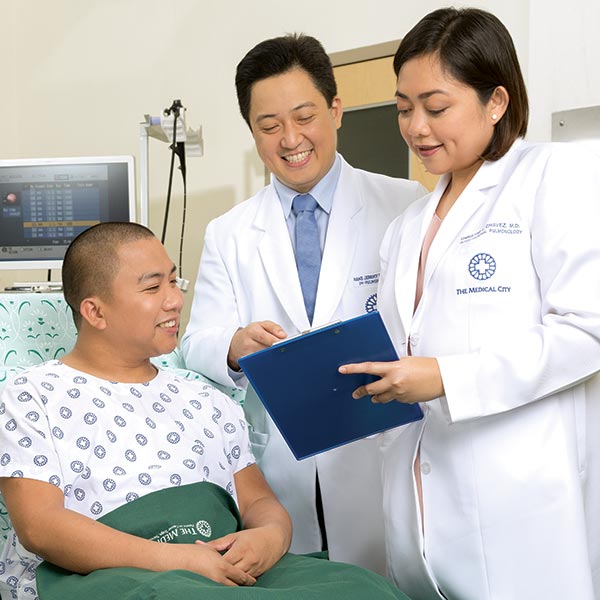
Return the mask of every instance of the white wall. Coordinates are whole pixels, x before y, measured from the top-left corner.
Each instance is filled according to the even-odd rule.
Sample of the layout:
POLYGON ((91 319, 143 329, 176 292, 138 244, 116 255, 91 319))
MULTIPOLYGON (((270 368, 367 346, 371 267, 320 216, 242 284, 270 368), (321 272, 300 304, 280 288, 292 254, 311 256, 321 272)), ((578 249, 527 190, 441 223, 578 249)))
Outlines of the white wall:
POLYGON ((530 56, 528 86, 532 108, 529 131, 529 139, 549 140, 551 136, 551 114, 558 111, 600 105, 600 46, 597 35, 600 24, 600 0, 571 0, 567 3, 557 0, 530 0, 529 52, 530 56))
POLYGON ((16 50, 16 3, 12 2, 8 3, 0 3, 0 21, 3 25, 3 33, 0 37, 0 68, 2 75, 2 84, 0 94, 0 112, 2 116, 0 140, 0 157, 9 157, 18 152, 17 129, 17 97, 18 93, 16 75, 17 71, 16 50))
MULTIPOLYGON (((2 158, 110 154, 139 154, 139 124, 145 113, 158 114, 177 97, 186 105, 189 124, 204 126, 205 157, 188 161, 188 213, 183 267, 184 276, 194 281, 206 222, 256 191, 263 183, 263 167, 255 152, 250 134, 238 112, 234 87, 234 68, 247 50, 264 38, 300 30, 319 38, 330 53, 398 39, 424 14, 447 3, 431 0, 410 3, 389 0, 367 3, 356 0, 306 0, 297 7, 279 0, 224 2, 217 0, 177 0, 169 4, 155 0, 63 0, 0 0, 0 20, 6 25, 0 53, 5 81, 13 82, 14 93, 2 92, 3 133, 0 137, 0 152, 2 158)), ((592 24, 598 22, 598 0, 575 0, 585 12, 578 21, 570 3, 567 36, 559 36, 564 16, 559 11, 558 0, 493 0, 471 3, 495 12, 512 32, 532 94, 533 131, 538 139, 549 139, 550 110, 571 108, 567 103, 579 81, 599 56, 592 24), (553 82, 565 81, 564 101, 558 108, 553 82), (567 48, 569 57, 587 57, 576 71, 562 55, 567 48), (551 65, 543 60, 548 52, 554 57, 551 65), (559 37, 560 45, 548 33, 549 29, 559 37), (551 88, 554 95, 549 102, 547 92, 551 88)), ((160 235, 169 163, 168 145, 150 139, 150 226, 160 235)), ((167 246, 172 258, 177 262, 182 183, 175 177, 167 246)), ((45 272, 17 273, 0 273, 0 287, 16 279, 44 279, 45 272)), ((599 102, 597 80, 579 90, 578 103, 599 102)))

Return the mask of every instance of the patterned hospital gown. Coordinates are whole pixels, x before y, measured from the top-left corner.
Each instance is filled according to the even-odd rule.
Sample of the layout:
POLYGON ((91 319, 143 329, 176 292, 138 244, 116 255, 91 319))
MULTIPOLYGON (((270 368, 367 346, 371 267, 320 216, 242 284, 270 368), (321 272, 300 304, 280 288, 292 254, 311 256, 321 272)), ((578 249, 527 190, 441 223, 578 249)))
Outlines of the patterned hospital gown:
MULTIPOLYGON (((254 462, 250 447, 242 408, 210 385, 185 379, 161 369, 154 379, 144 384, 109 382, 76 370, 58 361, 52 361, 23 372, 5 387, 0 398, 0 476, 31 478, 51 483, 64 491, 65 507, 95 519, 126 503, 155 490, 207 480, 221 486, 236 498, 233 474, 254 462)), ((23 549, 13 532, 9 532, 0 560, 0 593, 3 600, 14 599, 36 599, 35 570, 41 559, 23 549)))

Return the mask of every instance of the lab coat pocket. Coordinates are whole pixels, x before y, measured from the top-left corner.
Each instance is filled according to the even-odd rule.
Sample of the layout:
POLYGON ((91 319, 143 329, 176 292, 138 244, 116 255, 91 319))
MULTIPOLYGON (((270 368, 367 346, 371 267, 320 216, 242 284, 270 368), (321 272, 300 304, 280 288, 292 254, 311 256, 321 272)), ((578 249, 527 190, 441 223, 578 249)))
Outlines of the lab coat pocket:
POLYGON ((349 315, 356 315, 375 311, 377 308, 377 293, 379 278, 379 272, 375 272, 362 275, 354 275, 348 284, 344 295, 342 299, 343 305, 343 313, 349 315))
POLYGON ((575 464, 580 477, 585 476, 587 468, 586 454, 589 437, 588 429, 592 426, 590 419, 594 419, 595 415, 588 413, 586 399, 589 395, 590 388, 600 383, 594 382, 595 376, 582 385, 578 385, 559 392, 556 397, 561 401, 562 417, 565 438, 572 449, 575 464))

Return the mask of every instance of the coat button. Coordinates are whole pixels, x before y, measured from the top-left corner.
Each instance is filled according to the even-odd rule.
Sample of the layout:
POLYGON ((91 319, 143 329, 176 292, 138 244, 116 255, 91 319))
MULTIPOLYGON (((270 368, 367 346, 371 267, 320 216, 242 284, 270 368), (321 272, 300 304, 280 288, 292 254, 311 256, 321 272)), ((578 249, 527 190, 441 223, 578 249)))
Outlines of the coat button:
POLYGON ((431 471, 431 466, 428 462, 424 462, 422 463, 421 464, 421 470, 422 474, 426 475, 430 473, 431 471))
POLYGON ((415 346, 418 345, 419 341, 419 335, 416 333, 410 335, 410 342, 411 346, 415 346))

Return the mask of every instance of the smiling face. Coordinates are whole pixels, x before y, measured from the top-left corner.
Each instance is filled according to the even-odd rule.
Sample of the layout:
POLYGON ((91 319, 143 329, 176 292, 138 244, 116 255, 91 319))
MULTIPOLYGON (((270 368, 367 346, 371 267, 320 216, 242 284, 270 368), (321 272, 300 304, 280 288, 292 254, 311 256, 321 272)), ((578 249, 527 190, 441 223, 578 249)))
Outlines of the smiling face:
POLYGON ((436 55, 429 54, 408 60, 399 71, 396 91, 398 114, 398 121, 401 134, 409 146, 422 161, 429 172, 435 174, 451 173, 454 178, 471 178, 482 162, 480 157, 491 141, 495 125, 504 113, 504 89, 499 87, 486 104, 482 104, 475 90, 457 80, 444 71, 436 55))
POLYGON ((309 192, 326 174, 333 165, 337 144, 337 129, 341 126, 342 110, 340 98, 335 97, 330 108, 304 69, 296 68, 281 74, 257 81, 252 87, 250 105, 250 125, 259 155, 269 170, 286 186, 300 193, 309 192))
POLYGON ((121 245, 118 250, 119 269, 111 284, 111 292, 103 302, 102 308, 105 324, 105 334, 109 337, 115 352, 123 355, 132 360, 141 360, 171 352, 177 344, 177 335, 183 302, 182 291, 177 287, 175 267, 159 240, 155 238, 147 238, 121 245))

